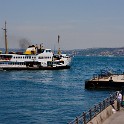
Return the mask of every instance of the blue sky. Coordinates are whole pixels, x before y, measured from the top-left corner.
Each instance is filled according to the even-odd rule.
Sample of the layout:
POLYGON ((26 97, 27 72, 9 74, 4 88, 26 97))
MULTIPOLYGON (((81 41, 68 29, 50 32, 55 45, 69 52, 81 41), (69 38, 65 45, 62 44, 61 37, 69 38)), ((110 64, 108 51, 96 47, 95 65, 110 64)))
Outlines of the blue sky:
MULTIPOLYGON (((0 0, 0 27, 3 28, 5 20, 7 21, 7 28, 8 44, 9 48, 19 48, 19 41, 22 39, 26 39, 33 44, 38 44, 43 43, 45 47, 54 49, 54 46, 57 50, 57 36, 60 35, 60 45, 61 49, 81 49, 99 47, 123 47, 124 45, 124 7, 124 0, 0 0)), ((0 47, 4 47, 4 34, 2 28, 0 31, 0 47)))

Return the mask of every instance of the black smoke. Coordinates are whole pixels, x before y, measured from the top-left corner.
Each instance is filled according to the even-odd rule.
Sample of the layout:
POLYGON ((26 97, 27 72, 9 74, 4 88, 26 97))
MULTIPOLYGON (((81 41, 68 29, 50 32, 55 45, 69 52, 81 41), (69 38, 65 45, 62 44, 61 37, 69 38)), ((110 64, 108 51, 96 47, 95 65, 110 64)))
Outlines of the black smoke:
POLYGON ((20 49, 26 49, 31 45, 30 41, 24 38, 22 39, 20 39, 19 42, 20 49))

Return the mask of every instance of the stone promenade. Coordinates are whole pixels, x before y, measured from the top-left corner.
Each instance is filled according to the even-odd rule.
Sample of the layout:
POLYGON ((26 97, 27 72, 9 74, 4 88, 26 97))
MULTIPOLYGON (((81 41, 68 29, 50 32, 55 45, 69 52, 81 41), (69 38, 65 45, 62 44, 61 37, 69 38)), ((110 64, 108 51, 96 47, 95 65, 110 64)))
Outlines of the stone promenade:
POLYGON ((113 114, 102 123, 103 124, 124 124, 124 107, 123 109, 122 107, 120 111, 115 111, 117 112, 113 114))

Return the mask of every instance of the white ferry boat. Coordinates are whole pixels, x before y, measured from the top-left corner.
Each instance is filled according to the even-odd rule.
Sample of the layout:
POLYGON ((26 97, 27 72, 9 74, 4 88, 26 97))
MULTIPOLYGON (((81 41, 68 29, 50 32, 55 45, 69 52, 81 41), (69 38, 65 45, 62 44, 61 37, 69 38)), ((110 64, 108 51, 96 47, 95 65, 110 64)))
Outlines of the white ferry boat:
POLYGON ((59 48, 58 54, 52 54, 54 53, 50 50, 52 49, 46 49, 44 48, 40 45, 39 47, 34 45, 28 47, 24 53, 17 52, 19 53, 8 52, 7 46, 6 29, 6 22, 5 25, 5 29, 3 29, 5 32, 5 43, 6 49, 5 54, 0 53, 0 70, 49 70, 66 69, 70 69, 71 57, 66 55, 67 54, 61 54, 60 50, 59 48))

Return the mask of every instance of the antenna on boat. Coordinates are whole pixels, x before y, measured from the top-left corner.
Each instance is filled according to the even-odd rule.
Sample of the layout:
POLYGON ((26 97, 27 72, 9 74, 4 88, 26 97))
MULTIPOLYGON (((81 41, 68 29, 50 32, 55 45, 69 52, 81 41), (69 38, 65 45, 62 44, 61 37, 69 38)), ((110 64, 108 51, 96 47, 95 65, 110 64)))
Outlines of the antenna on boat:
POLYGON ((7 37, 7 31, 6 24, 6 20, 5 22, 5 28, 1 28, 4 30, 5 34, 5 53, 8 54, 8 50, 7 37))
POLYGON ((60 46, 59 42, 60 36, 58 34, 58 43, 59 49, 58 50, 58 54, 61 54, 60 46))

